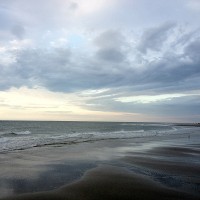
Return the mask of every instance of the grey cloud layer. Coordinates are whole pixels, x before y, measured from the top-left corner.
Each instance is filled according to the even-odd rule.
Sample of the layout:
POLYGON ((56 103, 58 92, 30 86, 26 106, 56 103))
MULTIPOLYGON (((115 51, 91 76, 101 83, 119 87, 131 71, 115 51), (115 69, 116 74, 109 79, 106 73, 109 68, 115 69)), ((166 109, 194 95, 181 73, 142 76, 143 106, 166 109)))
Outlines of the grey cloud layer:
POLYGON ((125 51, 127 46, 126 41, 122 34, 119 33, 121 32, 110 30, 104 32, 97 37, 94 42, 96 45, 98 49, 96 53, 97 57, 98 58, 105 61, 113 62, 117 63, 118 62, 122 62, 124 61, 126 56, 125 53, 126 53, 125 51))
POLYGON ((11 30, 12 34, 18 38, 19 39, 23 39, 25 34, 25 30, 24 27, 23 27, 19 25, 14 25, 16 26, 13 26, 11 30))
POLYGON ((161 50, 161 49, 163 45, 166 41, 168 38, 169 33, 170 35, 171 28, 172 30, 175 26, 175 24, 173 23, 167 23, 163 25, 158 27, 151 28, 145 31, 143 34, 140 42, 138 48, 142 53, 146 53, 148 49, 151 50, 157 51, 161 50))
MULTIPOLYGON (((69 91, 86 89, 90 89, 122 87, 133 87, 135 91, 143 89, 145 91, 154 89, 154 91, 162 92, 177 92, 187 90, 195 90, 200 89, 200 61, 199 57, 200 43, 199 37, 184 46, 182 54, 177 54, 171 50, 171 52, 164 53, 161 58, 145 62, 141 69, 137 67, 138 63, 129 60, 128 56, 133 53, 127 44, 128 38, 124 38, 120 32, 108 31, 100 34, 94 41, 96 47, 96 51, 93 55, 81 57, 74 50, 63 48, 39 49, 28 49, 20 50, 15 52, 16 61, 9 66, 1 66, 1 89, 3 90, 16 85, 17 87, 25 85, 32 87, 36 85, 40 85, 51 90, 64 91, 69 91)), ((146 42, 146 47, 142 36, 141 40, 145 48, 149 48, 149 40, 146 42)), ((162 34, 162 29, 165 35, 166 29, 159 28, 159 34, 162 34)), ((160 44, 167 38, 159 38, 160 44)))
POLYGON ((173 0, 168 1, 162 0, 153 0, 150 5, 148 0, 125 1, 105 1, 75 0, 45 0, 38 2, 31 0, 8 0, 0 1, 0 90, 4 91, 12 87, 26 86, 30 88, 40 86, 52 91, 67 92, 79 92, 91 89, 97 89, 108 88, 109 90, 102 96, 88 97, 88 109, 120 111, 156 114, 163 113, 167 115, 174 113, 192 113, 198 116, 200 105, 197 96, 178 97, 168 101, 146 104, 117 102, 114 98, 138 95, 154 95, 178 93, 200 93, 200 36, 199 22, 200 12, 195 11, 194 6, 188 6, 189 0, 173 0), (33 45, 25 46, 28 41, 33 45))

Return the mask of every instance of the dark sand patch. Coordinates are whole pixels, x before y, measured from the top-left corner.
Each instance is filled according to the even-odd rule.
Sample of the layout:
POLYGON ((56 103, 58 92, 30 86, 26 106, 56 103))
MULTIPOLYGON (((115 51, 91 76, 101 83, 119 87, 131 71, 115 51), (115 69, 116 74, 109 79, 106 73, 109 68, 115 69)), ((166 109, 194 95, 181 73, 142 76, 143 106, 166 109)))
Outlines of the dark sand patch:
POLYGON ((196 194, 200 199, 200 167, 199 150, 196 146, 195 148, 187 146, 188 147, 180 146, 171 146, 167 147, 157 147, 145 152, 135 152, 130 153, 122 159, 126 162, 134 166, 137 166, 141 173, 149 176, 154 180, 159 182, 162 184, 171 188, 175 188, 180 191, 186 191, 191 194, 196 194))
POLYGON ((200 149, 191 147, 173 146, 169 147, 156 147, 150 150, 141 152, 129 152, 129 155, 124 157, 123 160, 124 160, 130 163, 144 167, 150 168, 155 170, 159 170, 163 172, 172 173, 170 174, 189 176, 196 175, 200 176, 200 149))
POLYGON ((83 178, 75 183, 66 186, 54 191, 40 193, 21 195, 11 198, 7 198, 7 200, 38 200, 42 199, 69 200, 99 200, 108 199, 131 200, 158 199, 199 199, 192 195, 188 194, 184 192, 180 192, 163 186, 151 180, 147 177, 140 175, 132 173, 128 170, 116 167, 107 166, 103 166, 88 171, 83 178))

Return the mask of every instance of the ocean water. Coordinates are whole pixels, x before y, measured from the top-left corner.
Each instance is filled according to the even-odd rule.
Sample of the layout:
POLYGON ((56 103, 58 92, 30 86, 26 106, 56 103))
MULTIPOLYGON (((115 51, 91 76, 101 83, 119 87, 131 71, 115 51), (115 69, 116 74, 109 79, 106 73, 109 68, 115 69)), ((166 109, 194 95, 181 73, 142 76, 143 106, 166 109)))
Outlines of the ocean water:
POLYGON ((193 127, 179 126, 178 124, 160 123, 135 123, 113 122, 61 122, 27 121, 0 121, 0 152, 7 152, 37 147, 48 145, 52 145, 61 144, 66 145, 75 143, 113 139, 121 139, 149 137, 158 137, 166 135, 177 134, 185 134, 200 128, 198 127, 193 127))

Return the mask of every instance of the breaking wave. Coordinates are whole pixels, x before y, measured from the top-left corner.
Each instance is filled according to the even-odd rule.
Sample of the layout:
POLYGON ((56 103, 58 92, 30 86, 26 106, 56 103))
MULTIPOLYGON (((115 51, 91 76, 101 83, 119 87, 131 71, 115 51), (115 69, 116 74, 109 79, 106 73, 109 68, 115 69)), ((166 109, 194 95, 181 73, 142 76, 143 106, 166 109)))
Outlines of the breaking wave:
POLYGON ((148 124, 143 123, 137 124, 132 123, 133 127, 130 126, 131 123, 120 123, 116 124, 111 123, 107 124, 106 123, 98 124, 92 123, 88 125, 87 123, 63 124, 59 123, 55 124, 50 123, 46 123, 46 128, 43 124, 39 126, 35 121, 36 126, 30 130, 26 130, 26 128, 20 130, 18 126, 16 129, 21 131, 9 131, 8 128, 6 132, 1 129, 0 136, 0 153, 7 152, 18 150, 21 150, 36 147, 40 147, 48 145, 66 145, 80 143, 85 142, 116 139, 143 138, 152 137, 156 137, 174 134, 180 134, 189 132, 188 128, 164 124, 159 124, 151 123, 153 124, 146 123, 148 124), (80 129, 77 128, 79 125, 80 129))

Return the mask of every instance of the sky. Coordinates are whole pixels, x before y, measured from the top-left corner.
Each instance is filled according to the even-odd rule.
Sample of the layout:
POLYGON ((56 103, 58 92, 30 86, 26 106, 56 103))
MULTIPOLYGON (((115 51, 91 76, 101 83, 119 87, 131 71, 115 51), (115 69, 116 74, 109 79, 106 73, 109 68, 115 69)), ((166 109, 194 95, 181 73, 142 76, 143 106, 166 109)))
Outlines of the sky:
POLYGON ((163 122, 200 122, 200 0, 85 0, 0 0, 0 120, 46 120, 79 121, 152 121, 163 122))

